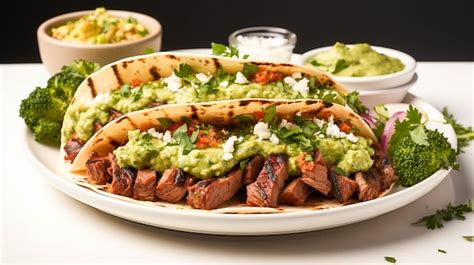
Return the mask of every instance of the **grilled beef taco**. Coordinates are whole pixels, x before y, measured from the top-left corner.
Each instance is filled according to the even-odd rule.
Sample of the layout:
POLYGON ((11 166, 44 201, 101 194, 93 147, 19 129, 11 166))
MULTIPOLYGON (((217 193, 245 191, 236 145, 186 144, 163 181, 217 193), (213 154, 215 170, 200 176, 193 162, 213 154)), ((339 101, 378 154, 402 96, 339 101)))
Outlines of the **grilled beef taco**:
POLYGON ((375 199, 388 191, 395 179, 391 166, 376 154, 377 140, 372 131, 357 114, 346 107, 320 100, 234 100, 195 104, 166 105, 125 115, 105 126, 87 142, 72 164, 72 170, 78 183, 102 193, 140 203, 146 202, 168 207, 188 207, 237 213, 260 212, 276 212, 296 206, 327 208, 354 202, 375 199))
POLYGON ((62 143, 61 150, 66 160, 72 161, 85 143, 94 133, 109 122, 129 112, 155 107, 160 105, 176 103, 180 104, 242 98, 276 98, 285 99, 314 98, 345 105, 348 100, 347 91, 325 74, 319 71, 289 64, 279 64, 256 62, 201 55, 188 55, 169 53, 158 53, 123 60, 106 66, 86 79, 79 87, 65 115, 62 130, 62 143))

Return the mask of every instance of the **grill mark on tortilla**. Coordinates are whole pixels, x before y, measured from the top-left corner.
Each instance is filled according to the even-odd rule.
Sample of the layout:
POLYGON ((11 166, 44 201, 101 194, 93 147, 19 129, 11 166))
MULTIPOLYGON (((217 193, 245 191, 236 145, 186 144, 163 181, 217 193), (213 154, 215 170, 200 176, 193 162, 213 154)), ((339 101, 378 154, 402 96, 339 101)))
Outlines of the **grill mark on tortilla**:
POLYGON ((229 110, 228 112, 228 116, 231 117, 233 117, 234 113, 234 111, 233 110, 229 110))
POLYGON ((151 67, 149 71, 150 75, 155 79, 153 80, 157 80, 160 79, 161 76, 160 75, 157 71, 157 69, 154 65, 153 67, 151 67))
POLYGON ((120 146, 120 142, 119 142, 113 138, 112 137, 108 137, 110 145, 114 146, 112 147, 116 147, 120 146))
POLYGON ((145 63, 146 62, 144 58, 140 58, 137 60, 143 63, 145 63))
POLYGON ((331 87, 334 86, 334 82, 332 80, 328 79, 324 81, 326 82, 325 83, 326 85, 331 87))
POLYGON ((100 138, 96 140, 95 144, 97 144, 103 141, 105 139, 102 138, 100 138))
POLYGON ((215 66, 216 68, 216 69, 221 67, 221 65, 218 59, 216 58, 212 58, 215 66))
POLYGON ((124 120, 129 118, 127 116, 123 116, 119 118, 116 120, 116 122, 117 124, 122 122, 124 120))
MULTIPOLYGON (((93 98, 95 98, 97 94, 96 90, 95 89, 94 83, 91 77, 90 77, 88 78, 87 79, 87 83, 90 88, 91 96, 92 94, 93 98)), ((72 102, 71 103, 72 105, 72 102)))
POLYGON ((326 108, 329 108, 333 106, 333 103, 332 103, 328 101, 325 101, 324 99, 323 103, 326 108))
POLYGON ((169 54, 165 56, 169 58, 171 58, 169 59, 177 60, 177 57, 175 55, 169 54))
POLYGON ((250 101, 248 100, 243 100, 239 102, 239 106, 246 106, 250 104, 250 101))
POLYGON ((316 104, 320 103, 320 100, 315 100, 307 99, 309 100, 305 100, 305 104, 308 105, 316 104))
POLYGON ((119 71, 117 67, 117 65, 112 65, 112 68, 115 76, 120 86, 123 85, 123 81, 120 75, 119 71))
POLYGON ((122 64, 122 68, 126 69, 128 65, 128 62, 127 61, 123 61, 122 64))

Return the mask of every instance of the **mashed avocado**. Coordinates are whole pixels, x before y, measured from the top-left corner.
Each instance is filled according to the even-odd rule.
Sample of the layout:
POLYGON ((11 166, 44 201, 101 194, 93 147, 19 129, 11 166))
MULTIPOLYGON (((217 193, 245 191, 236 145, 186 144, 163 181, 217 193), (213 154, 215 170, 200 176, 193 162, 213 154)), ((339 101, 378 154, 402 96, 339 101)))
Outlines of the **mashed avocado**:
MULTIPOLYGON (((118 164, 122 167, 132 167, 138 169, 151 168, 159 172, 174 166, 179 168, 198 178, 203 179, 221 176, 230 170, 241 161, 246 159, 256 154, 261 154, 266 157, 271 154, 287 154, 289 158, 288 164, 290 175, 299 175, 299 170, 296 162, 299 156, 305 152, 297 143, 276 143, 266 140, 259 140, 253 135, 245 135, 242 141, 236 144, 232 159, 225 161, 223 158, 224 150, 222 146, 203 149, 195 149, 184 155, 179 145, 170 143, 166 144, 163 140, 137 130, 128 132, 129 142, 114 151, 118 164)), ((321 140, 319 149, 326 163, 334 165, 347 174, 355 172, 368 170, 373 164, 372 156, 375 152, 370 146, 370 140, 359 137, 355 144, 346 139, 338 139, 327 137, 321 140)))
POLYGON ((372 49, 370 45, 365 43, 355 44, 349 47, 341 43, 337 43, 329 50, 317 54, 305 65, 311 66, 338 76, 345 76, 358 77, 383 75, 398 72, 403 70, 405 66, 403 64, 398 58, 394 58, 378 52, 372 49))
POLYGON ((175 92, 169 89, 163 79, 161 79, 143 84, 139 87, 132 88, 130 85, 125 85, 120 89, 115 91, 110 94, 99 94, 92 101, 87 104, 77 105, 72 105, 65 115, 64 122, 62 129, 62 141, 67 141, 74 132, 77 138, 86 141, 94 134, 94 122, 98 122, 102 124, 106 124, 109 117, 108 111, 111 109, 126 113, 147 108, 152 102, 159 102, 165 104, 180 103, 204 102, 217 100, 247 98, 283 98, 288 99, 311 98, 321 98, 321 95, 330 96, 326 100, 336 103, 344 105, 346 102, 345 98, 333 90, 322 87, 310 90, 306 96, 290 88, 288 84, 282 82, 263 84, 251 82, 244 84, 240 84, 233 82, 229 82, 225 87, 221 82, 212 88, 212 92, 208 93, 200 93, 195 84, 184 84, 179 90, 175 92))
POLYGON ((52 37, 63 41, 82 44, 102 44, 136 40, 148 35, 147 29, 134 18, 130 17, 126 19, 111 17, 105 8, 97 8, 93 13, 80 18, 74 21, 70 21, 65 24, 52 29, 52 37))

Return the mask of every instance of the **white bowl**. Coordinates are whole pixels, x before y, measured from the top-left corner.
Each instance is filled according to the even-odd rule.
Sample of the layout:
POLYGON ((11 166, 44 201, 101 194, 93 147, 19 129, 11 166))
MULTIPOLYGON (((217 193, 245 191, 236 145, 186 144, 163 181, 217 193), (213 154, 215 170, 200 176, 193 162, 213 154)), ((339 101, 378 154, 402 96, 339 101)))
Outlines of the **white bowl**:
MULTIPOLYGON (((415 73, 416 66, 416 62, 414 58, 407 54, 399 51, 387 48, 375 46, 370 46, 376 51, 401 60, 405 67, 402 71, 390 74, 377 76, 361 77, 350 77, 330 75, 336 80, 350 90, 377 90, 397 87, 407 83, 412 80, 415 73)), ((319 48, 308 51, 301 56, 299 63, 304 65, 308 62, 317 54, 332 48, 332 45, 327 47, 319 48)), ((353 45, 347 45, 350 47, 353 45)))
POLYGON ((414 86, 418 78, 416 72, 411 80, 403 85, 386 89, 372 90, 359 90, 360 96, 360 100, 370 109, 379 104, 382 103, 386 104, 391 103, 401 103, 407 94, 409 89, 414 86))

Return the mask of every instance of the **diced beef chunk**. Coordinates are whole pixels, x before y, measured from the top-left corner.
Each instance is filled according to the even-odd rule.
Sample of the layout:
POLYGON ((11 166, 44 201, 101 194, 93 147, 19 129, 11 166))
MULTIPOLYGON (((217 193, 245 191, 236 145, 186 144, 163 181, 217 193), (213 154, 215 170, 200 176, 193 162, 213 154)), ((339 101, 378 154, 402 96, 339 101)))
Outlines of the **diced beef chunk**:
POLYGON ((66 156, 65 158, 70 161, 73 162, 76 157, 84 145, 85 144, 82 140, 78 139, 73 135, 67 142, 64 147, 64 151, 66 152, 66 156))
POLYGON ((216 208, 223 203, 231 199, 242 185, 242 181, 243 175, 242 170, 236 169, 228 173, 225 177, 209 179, 202 180, 190 187, 188 189, 187 203, 195 208, 202 209, 207 209, 207 210, 216 208))
POLYGON ((357 189, 357 183, 349 178, 345 176, 337 174, 334 170, 330 170, 329 173, 329 179, 331 183, 332 189, 332 194, 340 203, 344 203, 348 201, 357 189))
POLYGON ((174 203, 178 202, 186 195, 188 186, 191 186, 196 180, 192 177, 188 176, 185 172, 180 169, 176 168, 172 168, 164 171, 156 187, 156 196, 160 199, 170 202, 174 203))
POLYGON ((94 124, 94 132, 97 132, 98 131, 103 127, 102 124, 97 121, 95 121, 94 124))
POLYGON ((159 102, 153 102, 149 104, 148 107, 148 108, 152 108, 157 107, 163 105, 163 103, 159 102))
POLYGON ((301 180, 308 185, 312 187, 323 194, 327 196, 331 190, 331 184, 328 178, 328 171, 321 154, 316 150, 313 155, 313 161, 306 161, 305 156, 300 156, 297 162, 300 169, 302 173, 301 180))
POLYGON ((381 189, 381 182, 380 175, 374 175, 372 171, 368 171, 364 172, 359 172, 355 174, 355 180, 358 185, 358 199, 362 201, 364 201, 371 200, 376 198, 380 195, 381 189))
POLYGON ((155 198, 156 175, 156 171, 150 169, 141 169, 143 170, 138 170, 134 185, 133 194, 133 198, 138 200, 149 201, 153 201, 155 198))
POLYGON ((109 112, 109 121, 112 121, 124 115, 120 112, 114 109, 110 109, 109 112))
POLYGON ((312 191, 311 187, 306 184, 300 178, 296 178, 285 187, 282 192, 279 198, 279 203, 281 204, 298 206, 303 205, 306 199, 311 192, 312 191))
POLYGON ((120 168, 115 159, 114 155, 111 152, 109 155, 109 159, 111 162, 112 182, 109 187, 109 192, 119 195, 129 197, 133 197, 133 190, 134 182, 136 175, 136 170, 129 168, 120 168))
POLYGON ((265 161, 265 158, 261 155, 257 154, 251 158, 245 167, 244 171, 243 184, 247 185, 254 182, 258 176, 258 175, 262 169, 265 161))
POLYGON ((96 184, 100 185, 104 185, 112 179, 111 175, 108 172, 108 170, 111 166, 111 164, 108 156, 100 157, 95 153, 93 153, 86 163, 86 171, 88 178, 89 181, 96 184))
POLYGON ((283 189, 284 183, 288 177, 288 173, 287 156, 280 154, 278 155, 272 155, 267 158, 261 171, 255 182, 247 186, 247 204, 252 206, 265 207, 276 207, 281 190, 283 189))

